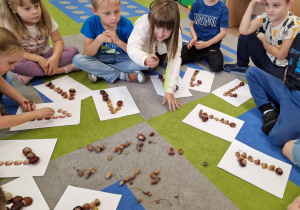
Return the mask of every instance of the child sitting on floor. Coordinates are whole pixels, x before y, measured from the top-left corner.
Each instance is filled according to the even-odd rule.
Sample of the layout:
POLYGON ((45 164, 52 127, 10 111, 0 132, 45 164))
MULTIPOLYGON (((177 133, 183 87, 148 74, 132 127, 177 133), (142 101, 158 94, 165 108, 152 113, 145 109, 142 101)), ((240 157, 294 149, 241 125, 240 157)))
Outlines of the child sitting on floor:
POLYGON ((208 62, 210 69, 214 72, 220 72, 223 68, 223 64, 224 60, 223 55, 220 49, 220 45, 222 40, 227 34, 227 27, 229 27, 229 16, 228 9, 225 4, 218 0, 194 0, 191 10, 189 14, 189 18, 191 21, 190 26, 190 30, 192 38, 188 45, 184 45, 181 52, 182 64, 198 61, 205 58, 208 62))
POLYGON ((239 30, 241 34, 238 39, 237 60, 237 64, 228 64, 224 65, 224 71, 243 73, 247 70, 249 62, 249 56, 257 67, 278 78, 283 79, 285 69, 288 63, 286 58, 290 47, 294 39, 300 30, 300 19, 288 11, 292 6, 293 0, 252 0, 249 5, 243 17, 239 30), (251 17, 256 4, 265 4, 265 13, 256 17, 252 22, 251 17), (265 32, 264 36, 259 35, 257 36, 254 32, 258 30, 262 26, 265 32))
POLYGON ((145 78, 141 70, 147 70, 147 68, 140 66, 133 62, 128 56, 126 47, 128 38, 132 32, 133 26, 130 20, 121 16, 121 4, 120 0, 92 0, 92 10, 95 15, 88 18, 83 25, 80 32, 86 37, 84 43, 84 55, 77 54, 73 60, 75 66, 89 73, 88 75, 90 83, 95 83, 100 78, 102 78, 112 84, 117 78, 128 81, 136 81, 140 83, 144 82, 145 78))
POLYGON ((182 46, 182 41, 180 27, 180 15, 178 6, 176 2, 172 0, 154 0, 150 5, 150 11, 148 15, 144 15, 137 20, 134 25, 134 29, 128 41, 127 50, 131 59, 138 64, 145 67, 155 68, 164 54, 167 54, 165 61, 167 61, 167 65, 164 84, 165 94, 163 105, 168 100, 169 109, 175 111, 180 105, 173 95, 175 90, 179 75, 181 62, 181 58, 180 58, 182 46))
POLYGON ((5 19, 0 21, 2 25, 13 32, 19 39, 22 43, 23 47, 25 50, 24 59, 16 63, 14 70, 11 70, 16 73, 16 75, 22 84, 27 84, 33 77, 66 73, 73 71, 78 69, 72 64, 72 60, 75 55, 79 53, 78 49, 74 47, 64 47, 64 42, 58 30, 57 31, 58 26, 56 22, 52 19, 44 6, 41 0, 1 0, 0 6, 1 8, 1 18, 5 19), (54 44, 52 49, 50 46, 49 42, 49 34, 54 44))
POLYGON ((16 37, 9 30, 0 27, 0 92, 15 101, 22 106, 23 110, 29 112, 23 113, 25 114, 0 116, 0 129, 7 128, 19 125, 31 120, 37 119, 50 118, 54 114, 54 110, 50 108, 43 108, 35 111, 35 104, 26 103, 28 100, 24 97, 1 76, 6 73, 13 68, 18 61, 23 58, 24 53, 21 45, 16 37))
POLYGON ((290 48, 288 56, 288 66, 285 73, 284 83, 279 79, 267 73, 256 67, 251 67, 247 70, 246 75, 250 90, 255 102, 262 113, 263 125, 262 130, 265 134, 269 135, 269 139, 271 143, 277 146, 283 147, 283 154, 289 158, 296 166, 300 167, 300 131, 299 127, 300 111, 300 34, 298 34, 290 48), (280 105, 280 110, 274 110, 271 102, 275 102, 280 105))

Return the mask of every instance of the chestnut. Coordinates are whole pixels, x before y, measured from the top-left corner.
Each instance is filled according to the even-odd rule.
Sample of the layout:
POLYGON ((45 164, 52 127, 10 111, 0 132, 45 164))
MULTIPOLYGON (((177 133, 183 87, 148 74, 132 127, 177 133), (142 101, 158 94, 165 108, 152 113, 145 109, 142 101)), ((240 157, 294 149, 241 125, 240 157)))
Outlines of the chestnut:
POLYGON ((247 165, 247 161, 244 159, 240 161, 239 164, 241 167, 245 167, 247 165))
POLYGON ((38 156, 33 157, 35 158, 29 159, 29 163, 32 164, 34 164, 35 165, 39 163, 40 159, 38 156))
POLYGON ((108 97, 108 95, 105 91, 102 95, 102 97, 108 97))
POLYGON ((73 210, 82 210, 84 209, 80 206, 76 206, 73 210))
POLYGON ((0 165, 1 167, 4 163, 4 161, 0 161, 0 165))
POLYGON ((99 199, 95 199, 95 205, 98 206, 99 206, 101 202, 100 201, 99 199))
POLYGON ((158 77, 159 79, 163 79, 163 75, 159 75, 158 77))
POLYGON ((13 198, 12 194, 8 192, 5 193, 6 203, 8 204, 12 202, 13 198))
POLYGON ((103 101, 108 101, 108 96, 104 96, 103 94, 103 101))
POLYGON ((117 102, 118 107, 119 106, 122 106, 123 104, 123 100, 122 102, 121 100, 117 102))
POLYGON ((51 83, 53 82, 49 81, 47 83, 46 81, 46 86, 49 87, 53 84, 51 83))
POLYGON ((271 171, 274 172, 275 168, 275 165, 271 165, 267 168, 271 171))
POLYGON ((77 91, 73 88, 70 88, 69 91, 71 93, 75 93, 77 91))
POLYGON ((244 86, 244 82, 240 82, 240 86, 244 86))
POLYGON ((16 202, 18 203, 13 204, 10 209, 11 210, 19 210, 23 209, 23 204, 20 202, 16 202))
POLYGON ((19 196, 15 196, 12 201, 14 204, 22 201, 23 199, 23 197, 19 196))
POLYGON ((29 165, 29 160, 25 160, 24 162, 23 160, 23 165, 29 165))
POLYGON ((35 157, 35 154, 32 152, 30 152, 25 156, 29 159, 31 159, 35 157))
POLYGON ((235 152, 235 156, 238 157, 240 156, 240 154, 237 150, 237 152, 235 152))
POLYGON ((275 172, 277 173, 275 174, 282 175, 283 174, 283 170, 280 168, 276 168, 275 172))
POLYGON ((173 151, 168 150, 168 154, 170 155, 174 155, 176 153, 173 151))
POLYGON ((183 150, 181 149, 179 149, 178 152, 181 156, 183 154, 183 150))
POLYGON ((233 123, 228 124, 231 126, 229 127, 235 128, 237 126, 235 125, 237 124, 233 123))
POLYGON ((5 164, 7 166, 11 166, 13 163, 13 161, 6 161, 5 164))
POLYGON ((16 160, 15 162, 14 160, 14 165, 20 165, 24 162, 21 160, 16 160))
POLYGON ((105 93, 107 93, 103 90, 100 90, 100 94, 103 95, 105 93))
POLYGON ((74 100, 76 98, 74 96, 70 96, 69 99, 70 100, 74 100))
POLYGON ((206 122, 208 119, 208 117, 204 116, 201 117, 202 122, 206 122))
POLYGON ((233 97, 237 97, 237 94, 235 93, 231 96, 233 97))
POLYGON ((83 210, 90 210, 91 208, 91 204, 87 203, 86 203, 82 206, 83 210))
POLYGON ((53 119, 58 119, 58 116, 57 115, 53 115, 52 118, 53 119))
POLYGON ((137 134, 137 136, 138 140, 143 141, 147 140, 146 139, 146 137, 142 134, 137 134))
POLYGON ((56 86, 52 84, 49 88, 52 89, 56 88, 54 87, 56 86))
POLYGON ((29 152, 32 152, 32 149, 29 147, 25 147, 22 152, 24 152, 22 153, 26 156, 29 152))
POLYGON ((197 81, 198 84, 202 84, 202 81, 200 80, 197 81))

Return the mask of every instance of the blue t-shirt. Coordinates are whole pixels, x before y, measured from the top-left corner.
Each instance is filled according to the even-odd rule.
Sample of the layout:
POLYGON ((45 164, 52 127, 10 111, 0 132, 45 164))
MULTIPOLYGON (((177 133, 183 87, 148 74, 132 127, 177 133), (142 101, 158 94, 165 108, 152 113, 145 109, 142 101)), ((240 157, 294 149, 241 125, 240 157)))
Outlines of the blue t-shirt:
MULTIPOLYGON (((81 33, 86 37, 90 39, 96 39, 96 37, 104 32, 105 30, 102 25, 100 17, 96 15, 89 17, 84 23, 81 29, 81 33)), ((131 21, 126 18, 121 16, 121 17, 117 25, 117 29, 116 33, 120 40, 121 40, 126 43, 127 43, 129 37, 133 29, 133 25, 131 21)), ((99 54, 121 54, 126 53, 126 52, 122 50, 119 46, 113 43, 103 43, 100 47, 98 51, 99 54)))
MULTIPOLYGON (((197 41, 207 41, 211 39, 217 35, 220 31, 220 27, 225 28, 229 27, 229 14, 228 9, 225 4, 220 1, 218 1, 215 5, 211 6, 207 6, 203 1, 204 0, 195 0, 193 3, 191 10, 189 14, 189 19, 194 22, 193 26, 198 39, 197 41)), ((218 44, 222 42, 220 40, 220 42, 218 44)))

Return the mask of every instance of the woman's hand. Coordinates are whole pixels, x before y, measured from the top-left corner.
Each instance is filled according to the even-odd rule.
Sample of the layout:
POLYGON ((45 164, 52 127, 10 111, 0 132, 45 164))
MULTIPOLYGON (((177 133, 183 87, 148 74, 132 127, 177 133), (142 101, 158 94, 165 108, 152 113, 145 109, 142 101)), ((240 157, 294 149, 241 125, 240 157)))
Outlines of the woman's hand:
POLYGON ((163 103, 164 105, 167 100, 168 102, 170 112, 172 109, 175 113, 177 107, 177 109, 180 109, 180 103, 175 99, 173 94, 166 92, 165 95, 162 105, 163 103))

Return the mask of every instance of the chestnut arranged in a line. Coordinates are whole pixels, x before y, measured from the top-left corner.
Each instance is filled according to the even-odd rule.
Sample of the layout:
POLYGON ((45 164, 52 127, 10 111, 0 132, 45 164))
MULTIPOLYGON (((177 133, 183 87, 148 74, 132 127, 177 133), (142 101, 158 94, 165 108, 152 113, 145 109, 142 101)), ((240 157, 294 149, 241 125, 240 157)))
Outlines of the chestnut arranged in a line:
POLYGON ((198 76, 199 70, 195 70, 192 77, 191 76, 190 87, 198 86, 202 84, 202 81, 201 80, 197 80, 197 81, 198 82, 194 83, 196 79, 197 74, 198 76))
POLYGON ((235 128, 236 126, 237 125, 233 122, 229 122, 229 120, 225 120, 224 118, 221 118, 220 121, 218 117, 214 117, 213 115, 209 115, 201 109, 200 108, 199 114, 198 112, 199 118, 203 121, 201 122, 205 122, 209 120, 210 119, 215 119, 215 120, 225 124, 225 125, 229 125, 230 127, 235 128))
POLYGON ((117 103, 117 108, 114 109, 114 108, 112 104, 110 98, 109 100, 109 96, 105 90, 100 90, 100 93, 102 96, 103 101, 107 102, 107 104, 112 115, 113 114, 117 113, 117 111, 119 111, 123 105, 123 101, 119 100, 117 103))
POLYGON ((283 174, 283 170, 280 167, 276 168, 275 165, 269 165, 269 167, 267 163, 260 163, 260 159, 256 159, 255 161, 251 155, 247 156, 247 155, 244 151, 241 155, 239 151, 235 152, 235 154, 237 158, 237 162, 238 161, 240 166, 242 167, 246 167, 247 163, 247 159, 250 162, 254 162, 255 165, 261 165, 262 169, 267 169, 272 172, 274 172, 279 175, 281 175, 283 174))
POLYGON ((51 89, 52 89, 59 94, 61 94, 62 97, 69 100, 73 100, 75 99, 76 91, 74 88, 70 88, 69 91, 69 95, 59 87, 55 87, 55 86, 51 81, 47 81, 49 82, 46 82, 46 86, 50 88, 51 89))
POLYGON ((232 92, 241 87, 244 86, 244 82, 240 82, 240 84, 231 89, 230 89, 223 94, 223 96, 237 97, 237 94, 236 93, 232 93, 232 92))
MULTIPOLYGON (((160 79, 163 85, 164 85, 165 80, 163 76, 164 75, 160 75, 159 74, 158 79, 160 79)), ((174 91, 174 93, 180 88, 176 85, 176 87, 174 91)))

